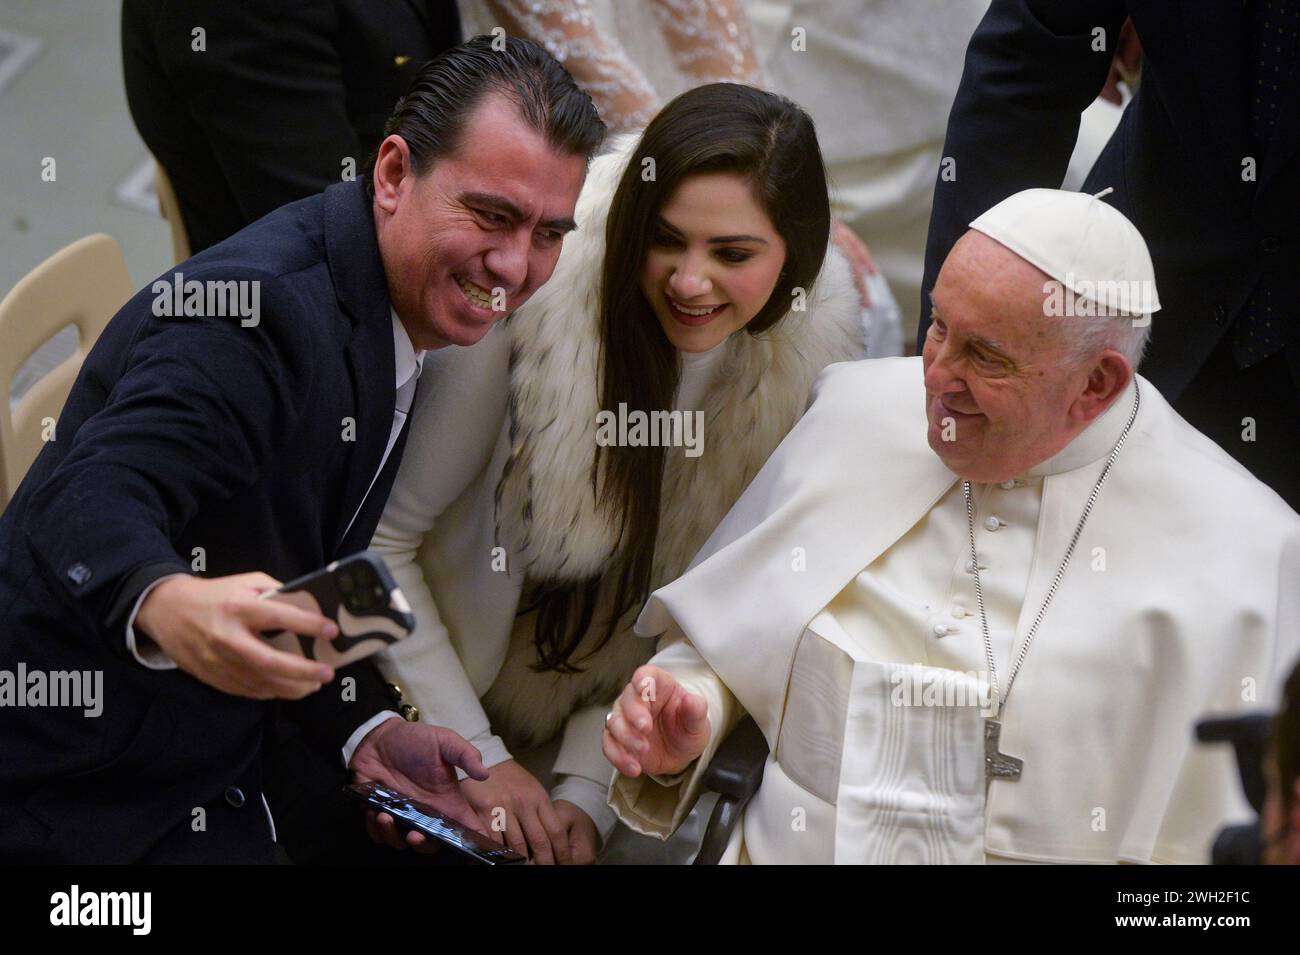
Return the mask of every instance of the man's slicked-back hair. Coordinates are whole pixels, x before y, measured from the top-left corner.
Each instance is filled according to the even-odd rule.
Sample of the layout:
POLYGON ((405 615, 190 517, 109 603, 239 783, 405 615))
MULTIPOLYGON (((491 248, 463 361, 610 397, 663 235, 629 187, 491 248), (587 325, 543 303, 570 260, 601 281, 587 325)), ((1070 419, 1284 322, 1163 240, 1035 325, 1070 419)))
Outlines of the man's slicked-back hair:
MULTIPOLYGON (((490 94, 504 95, 515 105, 523 122, 540 134, 559 155, 583 155, 589 162, 604 140, 606 129, 589 97, 555 58, 534 42, 515 37, 482 35, 443 52, 423 66, 385 124, 384 137, 400 135, 408 145, 415 174, 422 177, 436 161, 457 151, 473 110, 490 94)), ((379 149, 374 150, 365 166, 366 190, 373 196, 373 172, 379 149)))

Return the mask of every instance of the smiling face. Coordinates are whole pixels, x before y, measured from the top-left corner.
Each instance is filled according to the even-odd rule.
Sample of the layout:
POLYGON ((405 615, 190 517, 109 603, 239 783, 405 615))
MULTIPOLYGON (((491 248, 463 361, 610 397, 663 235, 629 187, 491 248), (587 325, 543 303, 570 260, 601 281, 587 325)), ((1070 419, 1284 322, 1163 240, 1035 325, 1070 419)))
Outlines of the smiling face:
POLYGON ((749 181, 733 173, 705 173, 684 178, 663 206, 641 272, 640 287, 671 344, 681 352, 695 353, 709 350, 746 325, 761 311, 773 292, 785 261, 785 244, 753 194, 749 181))
POLYGON ((558 155, 541 134, 528 126, 508 98, 490 94, 473 110, 457 150, 433 162, 423 175, 414 175, 406 142, 399 136, 389 136, 380 147, 374 174, 376 231, 392 304, 417 350, 476 343, 495 322, 518 308, 550 277, 559 255, 564 234, 573 228, 573 213, 587 167, 583 155, 558 155))
POLYGON ((956 244, 944 264, 931 294, 934 311, 923 349, 929 445, 949 469, 963 478, 978 482, 1004 481, 1019 475, 1057 453, 1111 403, 1131 378, 1131 366, 1121 354, 1109 349, 1085 363, 1072 359, 1061 324, 1044 316, 1044 285, 1050 278, 992 238, 970 230, 956 244))

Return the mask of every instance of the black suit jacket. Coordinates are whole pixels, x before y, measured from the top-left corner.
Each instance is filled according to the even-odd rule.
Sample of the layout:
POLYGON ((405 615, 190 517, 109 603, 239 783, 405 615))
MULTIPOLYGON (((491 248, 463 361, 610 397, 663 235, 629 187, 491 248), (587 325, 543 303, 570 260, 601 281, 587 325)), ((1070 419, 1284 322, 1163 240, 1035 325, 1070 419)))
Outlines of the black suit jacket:
POLYGON ((461 40, 455 0, 125 0, 122 11, 121 38, 128 104, 139 133, 172 180, 193 252, 198 252, 288 202, 314 194, 343 178, 343 158, 351 156, 358 177, 371 151, 381 142, 385 121, 421 65, 461 40), (203 51, 195 50, 194 29, 202 28, 203 51))
POLYGON ((1300 292, 1300 94, 1286 96, 1271 146, 1261 154, 1251 145, 1245 92, 1248 82, 1241 4, 1210 0, 995 0, 968 47, 964 75, 949 118, 944 155, 955 160, 955 180, 937 179, 926 257, 920 342, 924 341, 930 310, 928 293, 948 252, 973 219, 1005 197, 1028 187, 1060 187, 1077 135, 1080 112, 1094 100, 1104 83, 1124 18, 1131 17, 1143 48, 1142 81, 1085 184, 1084 191, 1116 190, 1105 199, 1127 215, 1143 234, 1152 256, 1162 309, 1153 322, 1150 350, 1141 370, 1171 400, 1176 399, 1223 337, 1257 284, 1268 283, 1276 301, 1288 304, 1288 357, 1294 380, 1300 384, 1300 316, 1293 307, 1300 292), (1256 182, 1243 181, 1243 159, 1255 159, 1256 182), (1106 50, 1092 50, 1093 29, 1105 29, 1106 50))
MULTIPOLYGON (((260 570, 286 581, 367 546, 377 523, 402 451, 399 444, 367 497, 391 430, 395 403, 393 335, 385 276, 374 234, 371 205, 358 181, 288 206, 176 268, 186 280, 260 282, 259 324, 244 328, 239 317, 158 317, 152 286, 141 291, 113 318, 88 356, 46 446, 0 518, 0 669, 103 671, 103 715, 88 719, 79 708, 6 708, 0 729, 0 857, 126 862, 143 858, 170 831, 207 806, 209 840, 190 843, 181 856, 222 860, 266 857, 271 845, 261 802, 260 751, 269 704, 219 693, 179 670, 150 670, 131 657, 124 643, 124 619, 146 585, 166 573, 188 572, 201 552, 207 577, 260 570), (345 528, 365 496, 365 506, 345 536, 345 528)), ((355 728, 384 706, 383 684, 373 666, 364 662, 338 672, 357 679, 357 703, 342 703, 338 683, 285 708, 319 748, 336 753, 355 728)))

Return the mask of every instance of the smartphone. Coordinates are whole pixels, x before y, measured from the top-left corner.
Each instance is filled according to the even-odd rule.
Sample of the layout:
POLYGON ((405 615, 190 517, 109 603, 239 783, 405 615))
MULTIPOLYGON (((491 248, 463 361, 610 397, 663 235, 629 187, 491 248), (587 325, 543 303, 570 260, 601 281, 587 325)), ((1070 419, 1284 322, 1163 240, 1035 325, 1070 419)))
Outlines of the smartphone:
POLYGON ((395 643, 414 631, 415 620, 408 603, 381 557, 369 550, 334 562, 322 569, 289 582, 263 595, 264 599, 280 601, 326 616, 339 626, 339 634, 331 640, 300 635, 285 631, 263 633, 263 638, 276 648, 337 667, 352 663, 395 643))
POLYGON ((349 796, 362 802, 371 808, 389 814, 403 829, 418 831, 476 862, 489 865, 526 863, 526 857, 502 845, 419 802, 393 790, 372 782, 347 786, 343 789, 349 796))

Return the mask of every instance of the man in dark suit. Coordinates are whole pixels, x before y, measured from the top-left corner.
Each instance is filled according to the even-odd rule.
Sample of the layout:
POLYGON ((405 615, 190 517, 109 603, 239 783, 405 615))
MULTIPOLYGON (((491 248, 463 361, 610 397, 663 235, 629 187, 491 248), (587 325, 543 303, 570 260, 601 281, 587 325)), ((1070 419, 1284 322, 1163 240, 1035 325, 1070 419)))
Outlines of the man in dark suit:
POLYGON ((1084 185, 1084 191, 1115 190, 1106 199, 1131 219, 1148 241, 1162 304, 1142 371, 1186 418, 1300 510, 1300 312, 1300 102, 1296 44, 1300 43, 1300 4, 1294 0, 1255 0, 1233 3, 1190 0, 995 0, 970 43, 963 78, 951 112, 928 238, 919 349, 929 327, 929 291, 949 250, 973 218, 1011 193, 1034 186, 1059 188, 1077 134, 1080 113, 1102 89, 1125 17, 1131 18, 1144 52, 1140 85, 1084 185))
POLYGON ((375 717, 389 705, 378 673, 368 661, 339 670, 273 649, 258 634, 272 628, 329 638, 334 626, 320 615, 257 599, 259 592, 367 547, 399 461, 423 350, 473 344, 551 276, 591 156, 605 131, 588 98, 548 53, 513 38, 496 51, 485 40, 455 48, 427 65, 394 113, 371 175, 288 206, 178 267, 135 296, 111 321, 88 357, 48 442, 0 519, 0 677, 52 680, 57 672, 102 676, 100 712, 29 693, 0 723, 0 857, 53 861, 263 861, 270 857, 273 829, 263 802, 262 742, 286 720, 361 776, 402 785, 454 814, 464 809, 452 763, 481 779, 483 771, 472 746, 444 729, 375 717))
POLYGON ((344 0, 124 0, 122 11, 121 39, 128 104, 137 129, 172 181, 192 250, 195 254, 288 202, 314 194, 352 174, 357 176, 384 135, 384 123, 422 64, 460 41, 460 24, 455 0, 398 0, 390 3, 344 0))

